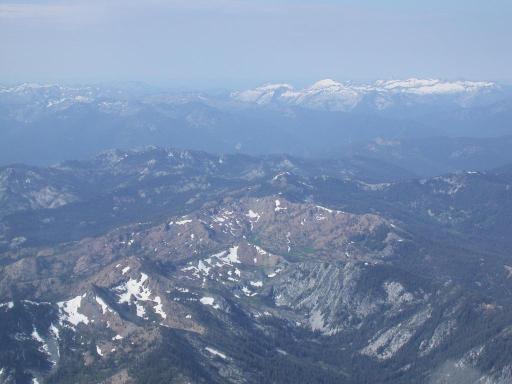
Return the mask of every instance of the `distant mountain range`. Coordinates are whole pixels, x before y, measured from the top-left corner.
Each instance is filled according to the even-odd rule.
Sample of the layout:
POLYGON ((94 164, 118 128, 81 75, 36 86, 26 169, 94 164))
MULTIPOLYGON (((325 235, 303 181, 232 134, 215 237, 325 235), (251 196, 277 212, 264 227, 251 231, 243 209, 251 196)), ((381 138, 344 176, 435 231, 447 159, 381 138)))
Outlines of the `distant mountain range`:
POLYGON ((350 111, 362 104, 373 107, 378 110, 383 110, 402 105, 410 106, 414 104, 426 104, 437 102, 442 98, 444 102, 456 103, 461 106, 468 106, 474 103, 482 102, 485 97, 500 91, 500 87, 496 83, 490 82, 456 81, 452 82, 433 79, 413 79, 403 80, 379 80, 372 84, 359 84, 343 83, 328 79, 321 80, 304 89, 296 90, 290 84, 269 84, 250 90, 233 92, 231 96, 235 99, 244 102, 266 105, 273 103, 324 110, 341 111, 350 111))
POLYGON ((302 90, 285 84, 266 85, 252 90, 217 92, 178 92, 135 84, 125 84, 113 86, 77 86, 26 84, 0 87, 0 164, 20 162, 35 164, 50 164, 69 159, 84 159, 109 148, 131 148, 149 145, 163 145, 224 153, 266 154, 285 153, 301 156, 319 156, 340 157, 347 153, 395 161, 402 158, 411 171, 425 175, 467 168, 457 160, 468 158, 468 165, 482 169, 497 166, 512 160, 509 151, 503 151, 503 140, 497 138, 512 136, 512 93, 510 87, 490 82, 452 81, 410 79, 406 80, 378 81, 370 84, 339 83, 333 80, 322 80, 302 90), (440 150, 444 151, 443 156, 451 160, 438 166, 436 157, 440 150), (411 150, 409 143, 413 143, 415 150, 411 150))
MULTIPOLYGON (((444 81, 437 79, 419 79, 413 78, 405 80, 379 80, 370 84, 356 84, 349 82, 342 83, 331 79, 320 80, 303 89, 295 89, 291 84, 266 84, 254 89, 230 92, 227 98, 244 103, 254 103, 260 105, 277 104, 323 110, 342 111, 349 111, 361 104, 371 105, 378 110, 385 110, 402 103, 410 108, 414 103, 427 104, 442 100, 444 102, 450 101, 461 106, 469 106, 491 100, 503 91, 502 87, 495 82, 473 81, 444 81)), ((215 99, 215 96, 192 92, 172 95, 168 92, 149 88, 142 85, 135 87, 72 86, 49 85, 33 83, 25 83, 21 85, 0 87, 0 97, 5 98, 11 97, 19 102, 34 102, 47 108, 62 109, 76 103, 88 104, 98 102, 104 110, 115 109, 115 105, 110 105, 105 99, 128 100, 142 96, 157 96, 156 100, 175 103, 196 100, 206 101, 215 99)))

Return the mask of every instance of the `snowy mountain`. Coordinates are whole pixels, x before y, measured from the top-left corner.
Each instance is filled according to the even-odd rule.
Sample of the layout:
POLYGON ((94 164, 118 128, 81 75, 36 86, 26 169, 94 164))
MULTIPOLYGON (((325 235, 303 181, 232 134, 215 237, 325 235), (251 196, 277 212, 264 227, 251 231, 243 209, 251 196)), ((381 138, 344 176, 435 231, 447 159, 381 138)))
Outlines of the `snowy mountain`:
POLYGON ((279 103, 283 105, 300 106, 314 109, 338 111, 349 111, 354 109, 365 99, 371 99, 374 109, 385 109, 397 104, 400 97, 408 96, 407 103, 421 103, 436 97, 450 96, 456 102, 460 104, 468 103, 478 95, 499 90, 499 86, 494 82, 456 81, 446 81, 435 79, 420 79, 413 78, 405 80, 379 80, 371 84, 361 84, 343 83, 330 79, 321 80, 304 89, 295 89, 290 84, 267 84, 251 90, 237 91, 231 94, 233 99, 243 102, 256 103, 262 105, 273 103, 279 103))
POLYGON ((245 91, 185 92, 148 86, 137 83, 102 85, 27 84, 0 86, 0 164, 19 162, 35 164, 50 164, 68 159, 83 159, 110 148, 131 148, 149 145, 161 145, 224 153, 266 154, 285 153, 302 156, 319 156, 347 152, 347 147, 381 140, 388 141, 434 137, 494 138, 512 135, 510 123, 512 116, 512 90, 505 85, 488 82, 421 80, 416 79, 380 81, 369 84, 358 84, 327 79, 319 81, 307 88, 298 89, 288 84, 271 84, 245 91))

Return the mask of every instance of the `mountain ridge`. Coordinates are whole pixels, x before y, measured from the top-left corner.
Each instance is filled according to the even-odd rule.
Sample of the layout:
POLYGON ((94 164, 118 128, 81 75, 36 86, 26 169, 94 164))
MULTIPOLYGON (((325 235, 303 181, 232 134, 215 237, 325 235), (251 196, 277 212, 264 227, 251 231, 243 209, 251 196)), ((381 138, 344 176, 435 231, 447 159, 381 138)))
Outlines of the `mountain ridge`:
MULTIPOLYGON (((437 79, 423 79, 412 78, 404 80, 378 80, 373 83, 363 84, 354 84, 350 82, 340 82, 330 79, 324 79, 316 82, 308 87, 296 90, 290 84, 266 84, 251 90, 243 91, 234 91, 230 96, 239 101, 264 105, 275 102, 285 105, 292 105, 303 106, 307 108, 346 111, 352 110, 363 101, 365 97, 374 96, 373 105, 377 110, 383 110, 390 107, 395 103, 391 96, 398 95, 413 95, 419 97, 452 95, 463 96, 455 102, 461 105, 469 104, 471 100, 480 94, 499 90, 500 88, 496 83, 479 81, 444 81, 437 79)), ((420 98, 412 99, 412 102, 421 102, 420 98)))
MULTIPOLYGON (((366 90, 365 86, 330 82, 304 92, 283 85, 263 92, 264 103, 240 101, 226 93, 178 92, 172 90, 140 87, 76 86, 21 87, 1 88, 5 91, 0 93, 0 125, 3 135, 0 145, 0 164, 19 162, 46 165, 70 159, 86 159, 103 150, 110 148, 130 149, 138 146, 157 145, 177 147, 223 153, 238 153, 255 155, 285 153, 303 157, 341 156, 344 150, 352 151, 361 143, 370 143, 378 139, 390 141, 420 139, 444 136, 448 140, 460 137, 487 140, 511 135, 509 120, 512 115, 512 93, 507 86, 483 87, 481 91, 474 91, 429 95, 415 94, 408 91, 452 83, 424 83, 412 88, 386 83, 392 89, 385 91, 366 90)), ((429 156, 430 148, 417 156, 429 156)), ((465 151, 463 144, 455 150, 465 151)), ((476 147, 488 146, 487 142, 476 147)))
POLYGON ((461 374, 489 384, 504 384, 511 380, 510 281, 509 242, 506 221, 510 214, 510 166, 484 172, 462 172, 429 178, 390 178, 379 162, 319 161, 283 156, 253 157, 156 148, 133 151, 110 150, 87 162, 68 162, 54 168, 2 167, 2 193, 15 189, 20 201, 0 195, 3 215, 0 219, 0 339, 0 379, 5 383, 68 383, 77 381, 111 383, 183 382, 214 383, 304 382, 313 383, 431 383, 461 374), (69 199, 25 201, 50 187, 69 199), (370 170, 381 175, 379 181, 360 178, 370 170), (75 184, 85 177, 90 188, 75 184))

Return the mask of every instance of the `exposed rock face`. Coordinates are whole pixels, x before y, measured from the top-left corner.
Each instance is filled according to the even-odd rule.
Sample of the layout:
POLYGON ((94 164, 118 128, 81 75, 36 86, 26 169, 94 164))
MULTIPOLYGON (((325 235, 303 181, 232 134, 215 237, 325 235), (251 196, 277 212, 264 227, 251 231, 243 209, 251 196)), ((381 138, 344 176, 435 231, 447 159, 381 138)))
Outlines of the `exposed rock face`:
POLYGON ((0 206, 2 209, 1 216, 20 210, 48 208, 57 208, 78 200, 77 194, 72 185, 68 183, 56 180, 56 176, 55 172, 46 172, 42 173, 35 169, 20 169, 9 167, 0 170, 0 206))
MULTIPOLYGON (((199 196, 210 182, 205 175, 186 176, 168 183, 156 183, 153 171, 171 173, 201 162, 209 171, 223 173, 207 158, 198 159, 188 152, 165 153, 172 159, 165 167, 146 159, 129 167, 122 153, 113 152, 98 158, 99 167, 129 184, 129 178, 146 180, 131 192, 115 193, 109 190, 108 218, 123 210, 143 209, 148 219, 117 223, 96 236, 81 236, 75 241, 56 241, 51 244, 32 244, 30 238, 2 250, 0 272, 0 383, 30 383, 33 379, 54 383, 74 381, 116 383, 161 382, 214 382, 218 383, 297 382, 402 383, 439 381, 452 372, 490 384, 510 382, 511 366, 507 353, 511 341, 509 300, 502 292, 509 280, 505 262, 499 254, 478 253, 468 241, 462 251, 451 241, 429 239, 430 220, 421 225, 403 218, 409 213, 400 200, 395 211, 389 197, 400 186, 390 184, 384 188, 361 188, 361 180, 352 183, 324 177, 268 172, 268 178, 251 174, 251 184, 230 181, 212 189, 207 197, 199 196), (346 203, 330 206, 319 200, 326 185, 342 187, 353 196, 382 197, 351 211, 346 203), (169 198, 186 209, 171 214, 164 210, 169 198), (470 271, 478 273, 478 285, 463 279, 470 271), (148 200, 160 199, 156 209, 148 200), (379 203, 380 212, 369 206, 379 203)), ((52 208, 49 198, 37 209, 25 207, 4 217, 5 224, 16 229, 14 219, 33 212, 45 217, 86 203, 83 194, 75 200, 52 208)), ((452 188, 452 182, 437 180, 415 185, 430 190, 421 197, 426 205, 428 195, 454 199, 473 188, 471 183, 451 194, 439 193, 441 187, 452 188)), ((83 221, 83 211, 72 218, 83 221)), ((337 195, 326 200, 339 203, 337 195)), ((249 173, 244 169, 241 173, 244 180, 249 173)), ((294 167, 284 161, 280 167, 294 167)))

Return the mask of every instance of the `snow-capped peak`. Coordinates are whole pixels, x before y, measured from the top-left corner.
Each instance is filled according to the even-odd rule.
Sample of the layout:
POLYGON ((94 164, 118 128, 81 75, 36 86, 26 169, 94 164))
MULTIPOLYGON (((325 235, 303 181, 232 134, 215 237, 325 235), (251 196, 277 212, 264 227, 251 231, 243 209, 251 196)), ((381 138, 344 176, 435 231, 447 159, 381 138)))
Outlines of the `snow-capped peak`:
POLYGON ((273 91, 281 89, 293 89, 293 86, 290 85, 285 83, 278 83, 276 84, 266 84, 257 88, 258 89, 264 91, 273 91))
POLYGON ((411 93, 420 95, 435 94, 449 94, 469 92, 476 92, 484 89, 488 89, 496 87, 496 83, 488 82, 460 81, 444 81, 437 79, 424 79, 410 78, 412 79, 400 80, 380 80, 375 83, 376 89, 397 92, 411 93))
POLYGON ((325 79, 315 82, 311 87, 310 85, 309 89, 314 90, 329 88, 338 87, 343 87, 343 84, 332 79, 327 78, 329 79, 325 79))
POLYGON ((231 95, 236 100, 249 103, 266 104, 276 102, 286 105, 292 105, 315 109, 323 109, 339 111, 346 111, 355 108, 365 96, 375 97, 375 107, 379 110, 393 105, 393 95, 409 95, 413 97, 450 95, 456 97, 460 96, 471 97, 482 91, 499 88, 495 83, 479 81, 447 81, 436 79, 425 79, 411 78, 403 80, 379 80, 373 83, 357 84, 339 82, 329 78, 327 78, 316 82, 307 88, 295 90, 290 84, 268 84, 246 91, 235 92, 231 95))
POLYGON ((231 95, 233 98, 239 101, 252 103, 263 104, 268 104, 274 97, 279 95, 287 91, 291 91, 294 89, 291 85, 284 83, 280 83, 278 84, 267 84, 263 85, 251 90, 240 91, 234 92, 231 95))

